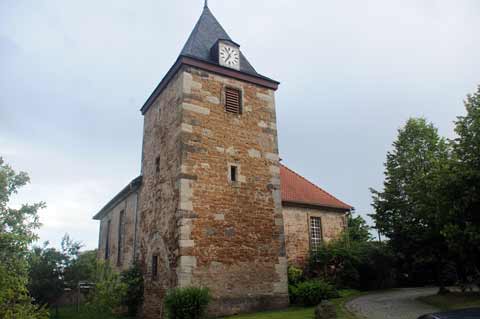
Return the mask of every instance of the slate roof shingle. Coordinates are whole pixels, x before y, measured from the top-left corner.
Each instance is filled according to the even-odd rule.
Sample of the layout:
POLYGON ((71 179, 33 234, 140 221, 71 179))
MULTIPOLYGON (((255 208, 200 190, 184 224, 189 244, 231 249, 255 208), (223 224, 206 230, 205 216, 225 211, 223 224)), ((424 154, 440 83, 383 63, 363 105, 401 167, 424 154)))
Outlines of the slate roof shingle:
MULTIPOLYGON (((227 40, 235 43, 230 37, 215 17, 207 6, 205 6, 201 15, 180 54, 180 55, 194 58, 218 64, 218 61, 213 61, 210 53, 212 48, 218 40, 227 40)), ((240 71, 254 75, 259 76, 259 75, 249 62, 244 55, 240 51, 240 71)))
POLYGON ((281 191, 282 202, 286 202, 311 205, 325 207, 348 210, 354 209, 353 207, 345 203, 309 181, 300 175, 285 166, 281 164, 280 167, 281 191))

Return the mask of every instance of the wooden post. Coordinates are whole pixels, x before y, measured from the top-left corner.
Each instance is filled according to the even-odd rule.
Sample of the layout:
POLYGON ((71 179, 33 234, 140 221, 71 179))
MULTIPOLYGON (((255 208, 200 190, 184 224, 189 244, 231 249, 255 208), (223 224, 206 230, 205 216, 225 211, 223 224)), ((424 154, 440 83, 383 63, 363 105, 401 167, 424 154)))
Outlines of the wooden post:
POLYGON ((80 312, 80 308, 79 310, 80 304, 79 306, 80 302, 80 285, 81 284, 77 283, 77 287, 76 302, 76 309, 77 313, 80 312))

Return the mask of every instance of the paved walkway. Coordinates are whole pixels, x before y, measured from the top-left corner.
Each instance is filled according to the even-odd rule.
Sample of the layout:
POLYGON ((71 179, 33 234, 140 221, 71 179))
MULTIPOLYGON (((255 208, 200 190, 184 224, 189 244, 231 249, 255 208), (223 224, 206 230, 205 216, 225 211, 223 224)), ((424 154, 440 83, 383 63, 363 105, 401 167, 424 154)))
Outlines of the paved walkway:
POLYGON ((420 315, 439 311, 438 309, 420 302, 415 298, 434 294, 438 292, 438 288, 406 288, 404 289, 395 289, 383 292, 374 293, 359 297, 347 303, 347 308, 351 311, 369 319, 417 319, 420 315))

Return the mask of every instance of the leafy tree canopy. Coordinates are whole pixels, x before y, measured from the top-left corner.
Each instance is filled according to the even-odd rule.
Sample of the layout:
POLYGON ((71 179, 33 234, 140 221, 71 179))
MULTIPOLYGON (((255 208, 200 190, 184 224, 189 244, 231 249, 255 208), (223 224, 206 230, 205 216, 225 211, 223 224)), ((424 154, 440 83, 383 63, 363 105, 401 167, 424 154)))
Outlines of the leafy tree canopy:
POLYGON ((9 201, 12 195, 16 194, 20 188, 29 182, 29 178, 27 174, 23 172, 17 173, 8 165, 3 160, 0 156, 0 288, 0 318, 31 319, 42 319, 48 317, 48 312, 33 305, 27 290, 28 274, 28 264, 27 260, 28 252, 28 247, 37 237, 35 230, 40 227, 38 215, 38 210, 45 207, 45 203, 24 204, 19 208, 13 208, 9 207, 9 201))
POLYGON ((480 228, 480 85, 474 94, 468 95, 465 101, 466 115, 458 117, 455 126, 456 138, 450 142, 453 150, 450 173, 444 189, 444 195, 448 200, 447 208, 449 213, 449 219, 443 227, 442 233, 447 239, 451 251, 455 251, 457 256, 457 266, 460 272, 460 276, 464 280, 469 276, 480 278, 480 228))
POLYGON ((95 280, 96 264, 96 250, 81 252, 82 243, 72 240, 67 233, 62 240, 60 250, 48 246, 48 241, 41 247, 34 247, 29 254, 29 261, 30 267, 28 288, 31 294, 35 299, 37 303, 44 304, 53 304, 63 293, 65 288, 77 288, 79 282, 92 282, 95 280))
POLYGON ((349 240, 359 242, 364 242, 371 241, 373 238, 370 232, 371 227, 367 225, 366 221, 361 215, 355 216, 350 215, 348 218, 348 230, 349 240))
POLYGON ((390 243, 394 249, 400 262, 412 268, 417 268, 421 265, 440 265, 442 260, 446 258, 446 245, 445 240, 440 231, 445 223, 447 217, 444 209, 447 199, 439 195, 449 167, 449 148, 447 142, 438 135, 437 129, 423 118, 413 118, 408 120, 405 126, 398 131, 398 136, 393 145, 393 150, 388 152, 385 167, 385 178, 383 191, 371 190, 373 194, 373 206, 376 212, 372 216, 378 229, 390 239, 390 243))

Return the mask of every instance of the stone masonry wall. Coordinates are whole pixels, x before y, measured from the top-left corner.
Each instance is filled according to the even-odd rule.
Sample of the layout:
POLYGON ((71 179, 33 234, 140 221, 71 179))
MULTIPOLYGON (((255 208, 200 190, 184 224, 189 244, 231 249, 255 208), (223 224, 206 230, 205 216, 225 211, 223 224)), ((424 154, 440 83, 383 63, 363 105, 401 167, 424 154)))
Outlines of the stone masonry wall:
POLYGON ((178 253, 177 220, 176 216, 179 200, 179 190, 180 154, 181 146, 179 138, 181 115, 181 105, 183 97, 183 73, 179 72, 144 115, 144 132, 142 166, 143 181, 140 194, 140 208, 141 220, 139 229, 140 251, 140 261, 142 262, 145 275, 145 297, 143 311, 143 318, 163 318, 163 299, 167 290, 177 285, 176 269, 178 253), (156 278, 152 278, 152 256, 158 256, 158 273, 156 278), (159 167, 157 171, 157 159, 159 159, 159 167))
POLYGON ((338 237, 346 227, 346 213, 333 210, 301 207, 284 206, 283 210, 286 244, 286 248, 289 264, 300 266, 304 266, 309 254, 310 246, 310 217, 321 217, 322 231, 323 240, 326 242, 338 237))
POLYGON ((179 254, 177 272, 179 286, 205 286, 210 288, 214 298, 209 312, 216 316, 288 306, 287 265, 284 243, 283 220, 281 202, 274 91, 251 84, 209 73, 190 67, 183 72, 183 92, 181 132, 181 160, 179 218, 179 254), (227 113, 224 109, 224 90, 227 85, 242 90, 243 114, 227 113), (238 166, 238 182, 230 182, 228 177, 230 164, 238 166))
POLYGON ((135 229, 135 220, 137 201, 137 193, 132 193, 113 207, 105 216, 101 221, 100 226, 98 254, 98 260, 105 260, 105 253, 107 238, 107 229, 108 221, 110 221, 109 256, 108 261, 111 266, 118 271, 122 271, 129 268, 133 261, 135 229), (125 212, 123 224, 123 228, 120 257, 118 257, 119 249, 119 230, 120 214, 121 210, 125 212))

